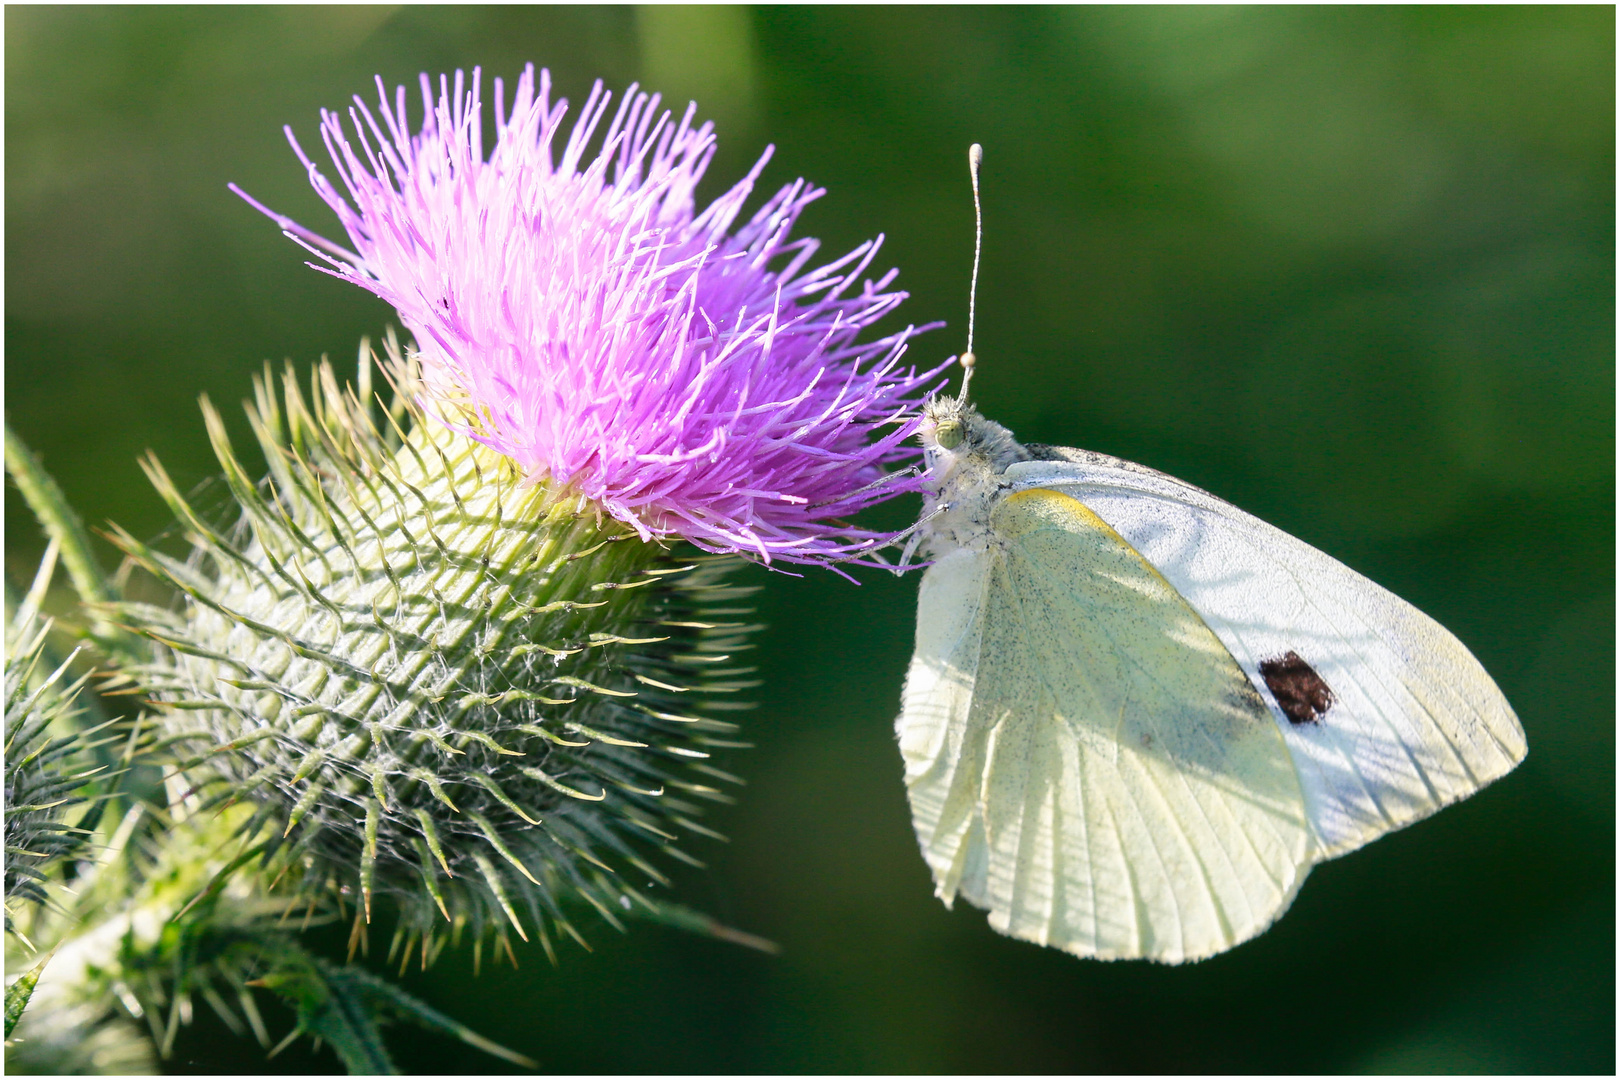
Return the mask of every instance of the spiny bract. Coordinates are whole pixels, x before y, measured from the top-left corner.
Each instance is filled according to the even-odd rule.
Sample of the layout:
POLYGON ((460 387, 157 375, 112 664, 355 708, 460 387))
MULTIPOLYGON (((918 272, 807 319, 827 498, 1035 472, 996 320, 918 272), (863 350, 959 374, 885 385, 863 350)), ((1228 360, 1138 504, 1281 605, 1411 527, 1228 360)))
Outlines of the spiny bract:
POLYGON ((279 406, 267 371, 247 412, 272 474, 255 485, 234 455, 219 415, 204 403, 207 426, 241 519, 232 529, 216 528, 186 501, 154 458, 145 468, 195 546, 192 559, 178 562, 123 533, 118 540, 136 561, 186 594, 181 612, 125 604, 122 615, 162 646, 144 678, 184 759, 180 764, 202 805, 250 798, 284 875, 309 890, 357 891, 368 919, 377 893, 396 896, 411 934, 429 934, 438 914, 478 931, 535 928, 549 952, 548 923, 578 938, 563 909, 570 896, 584 898, 610 922, 642 897, 618 871, 632 869, 635 882, 667 880, 642 854, 649 846, 690 862, 673 844, 681 834, 702 833, 692 799, 725 800, 712 783, 732 779, 704 762, 736 728, 705 713, 739 707, 728 696, 744 686, 730 660, 748 631, 735 600, 745 592, 721 582, 731 558, 702 556, 679 562, 567 489, 525 483, 509 459, 435 422, 413 423, 414 369, 391 347, 389 372, 398 392, 383 420, 371 417, 368 360, 363 346, 358 392, 341 390, 323 362, 307 402, 290 367, 279 406))

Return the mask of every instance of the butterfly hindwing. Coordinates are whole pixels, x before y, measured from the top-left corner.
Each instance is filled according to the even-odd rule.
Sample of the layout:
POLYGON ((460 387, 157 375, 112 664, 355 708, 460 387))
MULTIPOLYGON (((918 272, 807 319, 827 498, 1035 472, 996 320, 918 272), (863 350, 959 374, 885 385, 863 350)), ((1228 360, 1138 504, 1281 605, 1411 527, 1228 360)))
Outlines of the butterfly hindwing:
POLYGON ((914 822, 923 854, 934 874, 938 893, 948 905, 954 901, 963 872, 963 857, 974 846, 967 835, 977 819, 977 796, 982 767, 983 739, 968 739, 968 723, 982 640, 984 606, 990 561, 987 553, 963 550, 952 553, 931 566, 921 582, 915 651, 902 692, 902 709, 896 724, 914 822))
POLYGON ((918 643, 899 724, 915 824, 942 898, 959 894, 991 911, 991 924, 1007 934, 1089 956, 1177 961, 1210 955, 1262 931, 1287 906, 1308 868, 1310 844, 1302 797, 1287 749, 1262 700, 1222 644, 1163 577, 1110 527, 1076 500, 1054 490, 1027 490, 999 499, 992 513, 989 550, 952 552, 927 571, 920 598, 918 643))

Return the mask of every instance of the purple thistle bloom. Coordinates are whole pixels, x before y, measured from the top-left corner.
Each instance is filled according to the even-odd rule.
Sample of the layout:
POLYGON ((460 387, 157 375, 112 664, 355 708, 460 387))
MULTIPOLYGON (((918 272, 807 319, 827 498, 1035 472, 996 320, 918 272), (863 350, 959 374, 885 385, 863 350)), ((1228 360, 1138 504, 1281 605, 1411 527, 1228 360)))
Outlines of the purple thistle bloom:
POLYGON ((675 124, 652 97, 631 90, 619 105, 593 158, 586 149, 607 113, 611 95, 595 85, 559 154, 554 146, 567 102, 551 103, 549 73, 530 66, 519 79, 508 115, 501 80, 495 79, 495 147, 484 157, 479 78, 441 80, 436 102, 427 75, 420 77, 426 118, 415 136, 408 129, 403 85, 391 105, 380 77, 377 114, 356 96, 351 141, 338 114, 322 111, 322 137, 348 198, 326 179, 287 132, 317 191, 338 216, 354 249, 347 250, 246 198, 324 262, 316 268, 356 283, 392 304, 418 344, 433 415, 514 460, 529 481, 578 491, 647 538, 681 536, 710 551, 750 551, 766 561, 827 562, 875 549, 891 537, 839 519, 919 486, 916 475, 884 469, 911 458, 921 394, 940 369, 920 373, 899 365, 913 327, 864 344, 855 339, 907 296, 889 289, 896 271, 856 287, 882 241, 867 242, 836 261, 806 271, 819 242, 788 237, 800 212, 824 192, 799 180, 783 188, 734 233, 730 232, 771 151, 732 189, 697 214, 693 193, 715 150, 712 123, 694 127, 695 104, 675 124))

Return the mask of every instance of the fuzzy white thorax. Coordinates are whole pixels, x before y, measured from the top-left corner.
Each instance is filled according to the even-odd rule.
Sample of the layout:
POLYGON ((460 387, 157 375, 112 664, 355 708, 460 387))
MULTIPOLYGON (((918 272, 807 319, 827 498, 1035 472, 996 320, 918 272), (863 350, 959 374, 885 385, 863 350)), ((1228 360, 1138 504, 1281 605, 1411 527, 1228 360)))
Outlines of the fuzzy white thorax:
POLYGON ((936 559, 959 548, 982 549, 990 543, 989 516, 993 503, 1005 493, 1004 471, 1010 464, 1031 459, 1032 455, 1005 427, 983 417, 974 407, 958 397, 938 395, 924 406, 924 422, 919 432, 924 451, 928 480, 921 533, 922 548, 936 559))

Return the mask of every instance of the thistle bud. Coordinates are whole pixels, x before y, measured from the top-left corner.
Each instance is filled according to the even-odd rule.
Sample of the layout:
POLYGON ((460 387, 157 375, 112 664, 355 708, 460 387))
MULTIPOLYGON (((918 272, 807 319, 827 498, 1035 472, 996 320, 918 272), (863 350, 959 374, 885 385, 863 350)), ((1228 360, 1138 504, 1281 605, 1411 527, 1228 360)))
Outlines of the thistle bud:
MULTIPOLYGON (((375 417, 322 366, 308 398, 290 370, 278 403, 266 377, 248 414, 272 473, 262 486, 249 480, 212 408, 204 414, 241 521, 216 529, 186 500, 154 458, 145 462, 149 476, 184 526, 196 555, 181 563, 122 533, 128 554, 187 597, 182 610, 124 609, 162 649, 143 680, 166 711, 169 738, 205 807, 249 798, 290 847, 285 857, 308 888, 351 890, 367 919, 379 892, 398 898, 413 930, 427 931, 439 915, 550 938, 549 926, 578 936, 563 909, 567 898, 583 898, 611 922, 639 894, 629 878, 667 880, 646 855, 657 850, 691 860, 674 845, 681 835, 705 831, 691 819, 725 776, 706 763, 714 749, 733 745, 733 724, 706 714, 732 705, 744 671, 732 658, 747 632, 723 555, 677 560, 573 492, 525 482, 508 458, 444 426, 417 420, 408 432, 375 417)), ((409 375, 396 352, 393 372, 409 375)))

